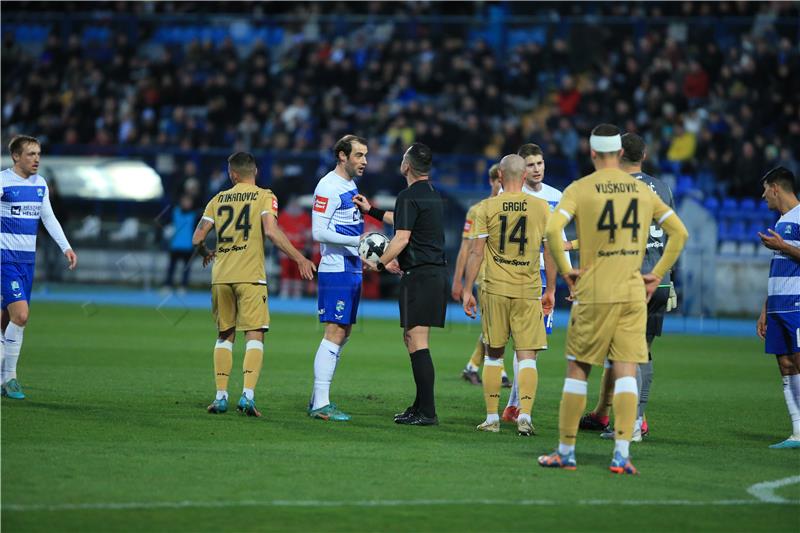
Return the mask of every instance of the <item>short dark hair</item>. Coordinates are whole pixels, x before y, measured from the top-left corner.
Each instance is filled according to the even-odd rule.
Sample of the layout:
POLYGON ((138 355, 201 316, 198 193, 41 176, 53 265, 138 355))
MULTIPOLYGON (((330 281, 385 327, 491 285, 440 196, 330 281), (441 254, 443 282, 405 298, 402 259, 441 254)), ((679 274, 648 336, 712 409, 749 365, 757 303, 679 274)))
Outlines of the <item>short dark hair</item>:
POLYGON ((17 135, 12 138, 8 145, 8 147, 10 154, 15 155, 20 154, 23 150, 25 145, 31 143, 41 145, 40 141, 36 138, 31 136, 25 135, 17 135))
POLYGON ((362 144, 366 147, 367 141, 365 138, 351 134, 347 134, 337 141, 333 148, 333 152, 335 160, 338 164, 339 161, 338 156, 340 152, 344 152, 348 159, 352 151, 352 143, 355 142, 362 144))
POLYGON ((621 136, 622 146, 624 152, 622 156, 623 160, 630 163, 641 163, 644 159, 646 148, 646 144, 640 136, 632 132, 628 132, 621 136))
POLYGON ((516 154, 524 158, 531 156, 539 155, 543 156, 543 151, 539 145, 532 143, 528 143, 521 146, 516 154))
POLYGON ((429 174, 432 166, 432 151, 427 145, 418 142, 411 145, 406 154, 407 161, 413 173, 417 176, 424 176, 429 174))
POLYGON ((777 184, 786 191, 795 194, 798 192, 798 186, 794 174, 787 168, 780 166, 770 170, 762 177, 761 182, 768 184, 777 184))
POLYGON ((620 135, 621 131, 616 125, 604 123, 597 126, 591 131, 591 135, 593 136, 612 137, 610 136, 620 135))
POLYGON ((250 175, 255 175, 257 168, 255 156, 248 152, 237 152, 228 157, 228 163, 231 169, 239 174, 250 175))

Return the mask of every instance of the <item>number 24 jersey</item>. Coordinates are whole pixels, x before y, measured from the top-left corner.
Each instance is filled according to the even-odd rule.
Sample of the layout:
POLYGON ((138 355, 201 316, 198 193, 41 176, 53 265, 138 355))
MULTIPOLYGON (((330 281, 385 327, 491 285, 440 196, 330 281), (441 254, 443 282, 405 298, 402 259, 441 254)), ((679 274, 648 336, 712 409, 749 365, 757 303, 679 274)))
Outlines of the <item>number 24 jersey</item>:
POLYGON ((277 217, 278 209, 278 202, 271 190, 261 188, 253 184, 239 183, 229 189, 215 195, 205 208, 203 219, 213 223, 216 229, 217 237, 216 255, 212 270, 212 284, 253 283, 266 285, 262 215, 269 214, 277 217))
POLYGON ((542 291, 539 259, 540 247, 544 238, 544 233, 550 214, 550 208, 547 202, 523 192, 504 192, 497 196, 484 200, 478 205, 474 231, 477 238, 486 238, 484 262, 484 274, 481 280, 481 288, 490 293, 513 298, 540 299, 542 291))

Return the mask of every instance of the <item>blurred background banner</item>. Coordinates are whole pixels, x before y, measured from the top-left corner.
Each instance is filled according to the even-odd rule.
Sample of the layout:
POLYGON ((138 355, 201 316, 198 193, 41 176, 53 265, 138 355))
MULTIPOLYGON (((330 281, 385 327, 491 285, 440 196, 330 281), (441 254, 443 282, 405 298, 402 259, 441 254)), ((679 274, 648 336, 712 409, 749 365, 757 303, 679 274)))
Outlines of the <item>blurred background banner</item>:
MULTIPOLYGON (((186 255, 186 240, 208 198, 229 185, 225 158, 236 150, 253 151, 259 163, 258 183, 275 191, 293 242, 313 258, 318 252, 309 235, 310 196, 318 179, 333 167, 332 145, 344 133, 356 133, 369 139, 368 168, 357 186, 383 208, 392 208, 394 195, 406 185, 397 170, 404 149, 415 140, 429 144, 434 152, 434 180, 448 198, 448 258, 454 264, 466 208, 488 194, 487 171, 490 165, 528 141, 543 146, 546 163, 545 182, 560 189, 591 170, 587 133, 601 121, 641 134, 649 144, 645 170, 669 183, 692 236, 676 275, 682 312, 697 316, 757 314, 766 293, 769 253, 755 236, 777 220, 760 199, 760 176, 779 163, 798 174, 800 150, 800 28, 797 3, 720 2, 647 3, 453 2, 387 3, 135 2, 4 2, 2 16, 2 137, 5 145, 18 132, 39 137, 43 144, 42 174, 49 182, 55 210, 81 258, 81 269, 64 273, 48 239, 40 239, 38 281, 117 283, 146 287, 205 287, 211 274, 186 255)), ((301 283, 275 252, 268 255, 272 292, 288 298, 315 295, 315 284, 301 283)), ((395 290, 393 277, 369 276, 365 281, 365 298, 390 298, 395 290)))

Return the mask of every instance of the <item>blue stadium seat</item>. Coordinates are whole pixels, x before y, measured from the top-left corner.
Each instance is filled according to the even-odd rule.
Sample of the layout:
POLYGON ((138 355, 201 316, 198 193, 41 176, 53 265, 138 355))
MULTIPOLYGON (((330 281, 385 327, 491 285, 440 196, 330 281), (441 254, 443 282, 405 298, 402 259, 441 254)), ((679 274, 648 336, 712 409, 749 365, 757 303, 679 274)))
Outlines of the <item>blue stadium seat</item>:
POLYGON ((691 176, 685 175, 680 175, 677 180, 676 185, 675 191, 675 195, 681 197, 695 188, 694 180, 691 176))
POLYGON ((709 196, 704 199, 703 206, 716 217, 717 214, 720 208, 720 202, 715 196, 709 196))
POLYGON ((740 242, 744 242, 751 241, 745 221, 741 220, 735 220, 730 224, 729 229, 730 240, 740 242))

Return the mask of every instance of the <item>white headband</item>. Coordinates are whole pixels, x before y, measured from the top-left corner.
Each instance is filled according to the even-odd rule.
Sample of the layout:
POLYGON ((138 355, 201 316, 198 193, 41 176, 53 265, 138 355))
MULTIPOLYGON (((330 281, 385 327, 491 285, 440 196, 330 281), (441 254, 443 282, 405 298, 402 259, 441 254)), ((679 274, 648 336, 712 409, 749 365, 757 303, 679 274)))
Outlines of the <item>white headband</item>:
POLYGON ((619 134, 612 136, 604 136, 590 135, 590 148, 595 151, 605 153, 612 152, 616 152, 622 149, 621 136, 619 134))

